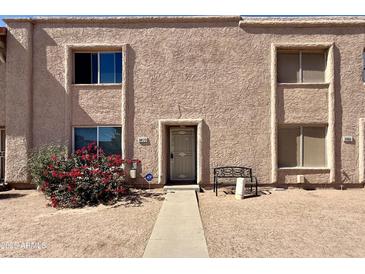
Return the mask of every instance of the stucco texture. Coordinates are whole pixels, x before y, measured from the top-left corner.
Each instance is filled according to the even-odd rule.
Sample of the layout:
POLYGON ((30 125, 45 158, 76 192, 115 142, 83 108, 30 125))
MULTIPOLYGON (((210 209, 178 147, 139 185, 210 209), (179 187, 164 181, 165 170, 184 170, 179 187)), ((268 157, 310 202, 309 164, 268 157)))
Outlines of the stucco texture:
MULTIPOLYGON (((67 46, 80 44, 105 45, 128 45, 128 75, 126 92, 127 106, 124 118, 128 121, 126 147, 129 157, 143 160, 140 177, 150 170, 158 179, 158 120, 163 119, 203 119, 204 173, 209 175, 203 184, 211 183, 213 167, 227 165, 242 165, 252 167, 260 183, 271 184, 271 148, 270 135, 272 130, 270 122, 271 62, 271 43, 294 43, 313 42, 334 43, 335 72, 335 86, 336 182, 358 183, 358 147, 353 144, 342 144, 341 135, 352 135, 357 143, 359 118, 364 117, 365 89, 362 79, 362 56, 364 48, 365 30, 364 26, 328 27, 295 27, 239 26, 238 20, 210 22, 126 22, 122 23, 101 21, 97 23, 74 21, 70 24, 65 21, 46 22, 41 20, 34 23, 33 38, 33 55, 31 123, 22 122, 23 126, 32 124, 32 148, 50 142, 71 143, 71 126, 121 124, 123 119, 121 87, 86 87, 74 85, 67 80, 66 67, 70 68, 67 46), (139 136, 149 137, 149 145, 142 145, 136 141, 139 136)), ((328 123, 328 87, 298 87, 278 88, 278 114, 276 118, 279 123, 328 123)), ((15 72, 19 65, 16 56, 22 50, 11 46, 7 81, 14 82, 19 81, 15 72)), ((14 165, 19 161, 17 153, 9 151, 7 164, 14 165)), ((8 123, 14 124, 23 118, 14 116, 14 110, 6 114, 8 123)), ((17 42, 25 38, 21 35, 15 35, 15 28, 10 28, 11 34, 17 42)), ((7 101, 7 110, 19 106, 19 102, 7 101)), ((290 181, 282 170, 279 176, 283 182, 290 181)), ((316 183, 316 172, 309 176, 311 182, 316 183)), ((13 26, 24 28, 23 23, 11 22, 13 26)), ((322 183, 327 175, 319 174, 318 181, 322 183)), ((15 180, 12 169, 6 173, 15 180)))
POLYGON ((324 88, 313 87, 305 88, 293 85, 292 87, 288 86, 288 87, 279 86, 277 90, 278 102, 278 111, 277 118, 279 124, 304 124, 309 122, 314 123, 319 123, 326 124, 328 121, 328 87, 324 88))

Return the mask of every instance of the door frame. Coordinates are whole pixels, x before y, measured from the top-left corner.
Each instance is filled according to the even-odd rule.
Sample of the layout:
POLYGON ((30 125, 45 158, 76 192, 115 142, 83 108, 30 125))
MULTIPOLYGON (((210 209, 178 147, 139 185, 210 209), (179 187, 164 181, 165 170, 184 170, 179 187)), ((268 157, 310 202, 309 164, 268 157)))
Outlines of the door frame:
POLYGON ((202 184, 203 170, 203 119, 159 119, 158 122, 159 139, 158 142, 158 183, 164 185, 168 180, 168 170, 169 158, 167 158, 168 154, 167 153, 169 144, 168 139, 168 126, 181 126, 179 125, 187 126, 196 126, 196 184, 202 184))
POLYGON ((167 179, 166 183, 169 184, 196 184, 197 178, 197 126, 195 125, 187 125, 189 126, 182 125, 176 126, 172 125, 167 127, 168 140, 168 146, 166 158, 168 159, 167 172, 167 179), (189 128, 193 129, 193 136, 194 140, 193 147, 194 145, 193 151, 193 155, 192 157, 194 161, 194 175, 192 180, 190 179, 176 179, 172 180, 171 175, 172 164, 171 159, 171 129, 179 129, 183 130, 187 128, 189 128))

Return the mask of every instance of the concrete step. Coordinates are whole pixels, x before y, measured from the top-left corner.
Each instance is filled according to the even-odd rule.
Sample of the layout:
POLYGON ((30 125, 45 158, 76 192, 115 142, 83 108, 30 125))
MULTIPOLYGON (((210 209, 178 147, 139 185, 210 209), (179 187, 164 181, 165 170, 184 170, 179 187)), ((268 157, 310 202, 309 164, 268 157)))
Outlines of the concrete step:
POLYGON ((167 185, 163 188, 165 192, 173 191, 177 191, 194 190, 195 192, 199 192, 200 190, 200 188, 198 184, 193 184, 189 185, 167 185))

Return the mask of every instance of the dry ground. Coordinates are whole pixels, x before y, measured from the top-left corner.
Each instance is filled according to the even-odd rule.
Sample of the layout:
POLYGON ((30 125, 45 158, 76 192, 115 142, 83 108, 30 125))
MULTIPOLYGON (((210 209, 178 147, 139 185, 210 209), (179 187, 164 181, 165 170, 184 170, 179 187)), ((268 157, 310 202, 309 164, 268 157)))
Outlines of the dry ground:
POLYGON ((125 201, 113 206, 107 206, 89 207, 81 209, 65 209, 59 210, 46 206, 47 202, 42 194, 34 190, 13 191, 0 192, 0 257, 141 257, 153 228, 156 219, 163 200, 163 193, 156 191, 144 192, 140 200, 125 201), (23 245, 30 242, 44 243, 46 248, 35 249, 31 248, 9 248, 9 243, 17 243, 23 245))
POLYGON ((365 189, 343 190, 321 190, 309 191, 296 189, 298 190, 275 191, 271 189, 271 194, 242 200, 235 200, 234 195, 225 195, 222 191, 219 197, 215 197, 211 191, 199 194, 199 200, 202 219, 210 257, 365 257, 365 189))

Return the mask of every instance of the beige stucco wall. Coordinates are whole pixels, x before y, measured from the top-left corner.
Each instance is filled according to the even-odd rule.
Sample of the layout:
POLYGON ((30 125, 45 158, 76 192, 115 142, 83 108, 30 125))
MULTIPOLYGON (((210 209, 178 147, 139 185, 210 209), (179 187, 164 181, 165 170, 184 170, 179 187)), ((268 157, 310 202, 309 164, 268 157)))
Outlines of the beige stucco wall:
POLYGON ((277 91, 278 112, 277 116, 279 124, 297 123, 298 124, 312 123, 325 124, 328 122, 328 86, 323 88, 321 87, 304 87, 291 85, 293 86, 278 86, 277 91))
POLYGON ((32 147, 32 90, 34 81, 32 77, 33 65, 32 61, 33 45, 32 40, 33 24, 27 22, 9 25, 7 37, 6 82, 6 94, 5 98, 6 110, 6 140, 5 181, 10 183, 15 182, 24 182, 28 180, 27 167, 27 157, 32 147))
MULTIPOLYGON (((70 127, 79 125, 120 124, 123 119, 121 87, 72 86, 67 79, 67 47, 80 44, 109 45, 129 45, 128 56, 128 79, 126 116, 129 122, 126 144, 130 157, 142 159, 142 175, 151 170, 158 179, 158 149, 159 135, 158 120, 163 119, 203 119, 203 140, 204 168, 202 177, 207 178, 202 184, 208 184, 212 167, 224 165, 244 165, 253 167, 260 183, 272 183, 271 142, 271 48, 273 43, 334 43, 335 90, 336 182, 358 183, 358 167, 359 151, 358 147, 359 119, 365 117, 365 87, 362 81, 362 55, 365 45, 365 27, 359 26, 276 27, 240 25, 238 19, 225 22, 126 22, 73 23, 38 21, 34 24, 32 57, 33 63, 32 86, 31 115, 31 122, 11 112, 6 114, 7 127, 19 123, 25 126, 31 125, 32 148, 49 142, 70 143, 70 127), (356 144, 342 144, 341 135, 353 135, 356 144), (147 136, 150 142, 147 146, 138 144, 137 136, 147 136)), ((314 87, 278 87, 277 123, 328 123, 328 86, 314 87)), ((10 36, 8 79, 10 89, 18 96, 28 96, 28 79, 19 80, 14 71, 25 64, 17 56, 27 55, 26 34, 30 31, 25 23, 12 22, 9 30, 10 36), (15 85, 21 85, 20 91, 15 91, 15 85)), ((329 171, 279 170, 277 183, 296 183, 296 174, 305 174, 310 183, 328 183, 329 171)), ((7 164, 7 174, 9 181, 20 181, 26 177, 16 177, 14 172, 19 160, 27 150, 26 144, 19 152, 9 148, 7 164)), ((7 99, 7 108, 19 107, 19 102, 7 99)), ((15 133, 8 136, 14 144, 22 143, 15 133)), ((18 136, 25 136, 28 132, 24 129, 18 136)))
MULTIPOLYGON (((269 54, 270 43, 334 43, 334 67, 335 109, 335 129, 336 139, 335 143, 336 177, 336 183, 358 183, 357 171, 359 152, 356 144, 358 141, 358 124, 359 118, 364 117, 364 113, 363 106, 365 102, 365 87, 362 81, 362 56, 364 49, 365 28, 363 24, 359 26, 345 27, 334 26, 328 27, 324 26, 320 27, 284 27, 278 26, 274 28, 265 26, 260 27, 256 26, 242 26, 242 36, 252 41, 252 47, 265 55, 269 54), (342 141, 342 135, 352 135, 356 141, 351 144, 344 144, 342 141)), ((264 83, 260 81, 260 85, 264 86, 264 83)), ((302 171, 295 171, 299 174, 302 171)))

